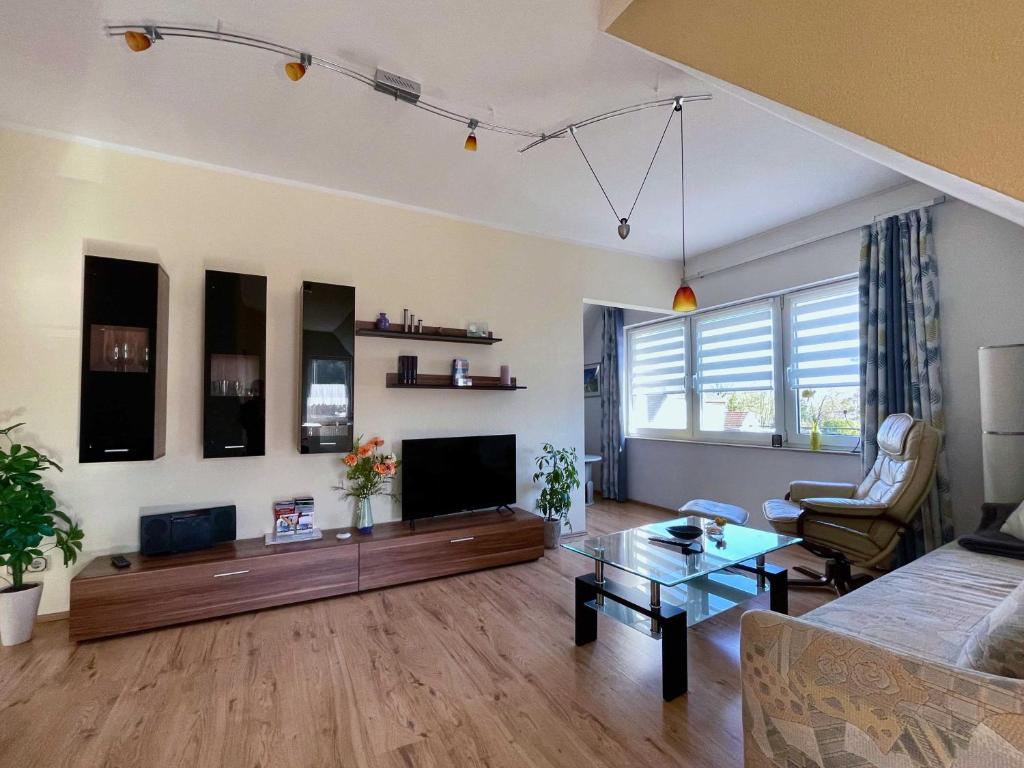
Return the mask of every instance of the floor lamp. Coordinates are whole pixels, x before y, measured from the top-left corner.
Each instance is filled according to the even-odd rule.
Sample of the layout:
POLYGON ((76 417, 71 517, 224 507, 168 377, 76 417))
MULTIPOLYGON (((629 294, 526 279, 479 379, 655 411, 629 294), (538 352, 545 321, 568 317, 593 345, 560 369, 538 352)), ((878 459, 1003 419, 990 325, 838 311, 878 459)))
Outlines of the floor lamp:
POLYGON ((1024 497, 1024 343, 979 347, 979 367, 985 501, 999 503, 1019 503, 1024 497))

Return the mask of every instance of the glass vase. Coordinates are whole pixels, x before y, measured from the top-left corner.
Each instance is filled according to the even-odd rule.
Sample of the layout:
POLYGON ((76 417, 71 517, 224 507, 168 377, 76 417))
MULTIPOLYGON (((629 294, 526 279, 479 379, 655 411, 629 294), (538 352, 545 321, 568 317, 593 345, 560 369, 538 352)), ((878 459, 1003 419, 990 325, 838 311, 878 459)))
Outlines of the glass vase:
POLYGON ((373 526, 373 521, 371 499, 369 496, 364 498, 357 498, 356 503, 356 527, 359 533, 364 534, 368 534, 372 532, 373 526))
POLYGON ((821 434, 817 424, 813 424, 810 436, 810 449, 813 451, 819 451, 821 448, 821 434))

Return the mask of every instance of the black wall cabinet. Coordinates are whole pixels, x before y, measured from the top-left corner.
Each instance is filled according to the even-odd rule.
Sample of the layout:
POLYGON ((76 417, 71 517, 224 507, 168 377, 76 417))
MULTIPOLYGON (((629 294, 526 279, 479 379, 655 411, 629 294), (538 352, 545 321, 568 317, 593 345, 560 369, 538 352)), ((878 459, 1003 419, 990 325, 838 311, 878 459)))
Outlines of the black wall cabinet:
POLYGON ((204 458, 263 455, 265 451, 266 306, 266 277, 207 270, 205 295, 204 410, 203 422, 204 458))
POLYGON ((353 444, 353 404, 355 308, 355 291, 353 287, 310 282, 304 282, 302 290, 302 380, 299 409, 299 441, 301 453, 328 453, 349 451, 353 444))
POLYGON ((150 460, 164 456, 166 415, 168 275, 158 264, 86 255, 84 279, 79 456, 80 463, 150 460))

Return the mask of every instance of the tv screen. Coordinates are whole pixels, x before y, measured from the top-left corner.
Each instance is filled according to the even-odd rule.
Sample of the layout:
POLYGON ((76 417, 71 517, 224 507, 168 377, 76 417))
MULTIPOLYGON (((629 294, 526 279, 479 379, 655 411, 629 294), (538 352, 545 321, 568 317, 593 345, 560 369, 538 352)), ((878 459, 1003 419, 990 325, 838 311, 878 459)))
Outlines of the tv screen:
POLYGON ((464 511, 484 509, 514 504, 516 500, 516 435, 502 435, 402 440, 402 490, 401 495, 403 520, 412 520, 464 511))

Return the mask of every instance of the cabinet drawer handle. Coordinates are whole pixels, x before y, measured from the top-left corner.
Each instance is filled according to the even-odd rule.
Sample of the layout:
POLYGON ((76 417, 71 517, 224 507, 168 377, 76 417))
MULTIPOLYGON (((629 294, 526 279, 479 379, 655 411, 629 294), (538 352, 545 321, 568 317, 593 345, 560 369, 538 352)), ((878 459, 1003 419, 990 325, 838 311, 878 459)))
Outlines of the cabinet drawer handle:
POLYGON ((243 575, 249 573, 251 569, 245 569, 247 570, 242 570, 226 572, 214 574, 213 578, 227 577, 232 576, 243 575))
POLYGON ((242 443, 237 445, 224 445, 223 448, 226 449, 241 449, 245 447, 242 443))
POLYGON ((110 449, 104 449, 103 453, 126 453, 131 450, 128 448, 114 448, 110 449))
POLYGON ((464 537, 452 539, 450 541, 451 544, 475 540, 475 536, 467 536, 469 537, 464 537))

